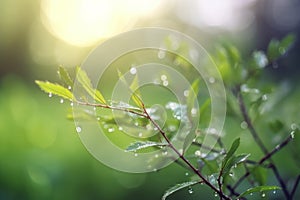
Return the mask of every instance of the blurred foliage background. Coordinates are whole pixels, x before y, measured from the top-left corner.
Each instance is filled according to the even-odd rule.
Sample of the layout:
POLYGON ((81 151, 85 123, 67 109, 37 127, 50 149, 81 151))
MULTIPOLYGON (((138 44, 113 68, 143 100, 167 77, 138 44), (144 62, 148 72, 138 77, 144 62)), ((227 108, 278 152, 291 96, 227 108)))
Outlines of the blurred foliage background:
MULTIPOLYGON (((121 199, 159 199, 167 188, 186 178, 185 171, 178 166, 172 165, 158 173, 142 174, 127 174, 115 171, 101 164, 86 151, 76 134, 74 124, 66 119, 67 104, 59 104, 59 99, 50 99, 33 84, 35 79, 57 80, 56 69, 61 64, 66 67, 73 67, 82 63, 90 51, 106 39, 124 31, 138 27, 153 26, 172 28, 187 34, 199 41, 207 50, 212 51, 217 43, 225 40, 233 43, 247 56, 252 49, 266 49, 271 38, 279 38, 293 31, 299 39, 300 21, 300 2, 295 0, 246 0, 242 1, 226 0, 187 0, 183 1, 169 0, 164 1, 154 0, 62 0, 1 0, 0 5, 0 163, 0 199, 121 199)), ((292 50, 285 59, 281 59, 278 63, 279 68, 272 68, 267 71, 268 77, 279 85, 283 83, 290 85, 287 95, 292 96, 288 100, 292 106, 279 109, 276 114, 284 114, 288 123, 296 123, 300 116, 295 111, 294 105, 299 105, 299 59, 300 47, 298 39, 292 50)), ((289 178, 299 172, 299 161, 297 167, 289 167, 280 162, 280 167, 289 178)), ((187 199, 209 198, 213 195, 198 189, 187 199)), ((187 191, 180 191, 169 199, 183 199, 187 197, 187 191)), ((233 130, 230 117, 225 128, 233 130)), ((289 151, 283 151, 280 158, 286 158, 289 151)), ((244 149, 251 147, 251 142, 244 149)), ((228 138, 228 144, 233 139, 228 138)))

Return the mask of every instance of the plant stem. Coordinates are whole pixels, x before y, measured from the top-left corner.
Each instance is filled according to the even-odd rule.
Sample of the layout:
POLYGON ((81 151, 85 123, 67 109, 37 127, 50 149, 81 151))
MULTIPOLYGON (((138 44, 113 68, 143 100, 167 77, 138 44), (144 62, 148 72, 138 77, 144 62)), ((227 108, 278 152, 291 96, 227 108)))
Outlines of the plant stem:
MULTIPOLYGON (((237 93, 237 97, 239 105, 240 110, 242 114, 244 120, 247 124, 250 132, 253 138, 262 151, 267 157, 268 155, 268 151, 267 149, 260 138, 256 130, 253 125, 249 115, 246 108, 240 89, 240 86, 236 88, 238 89, 237 93)), ((287 199, 290 199, 290 195, 286 185, 279 173, 277 168, 276 165, 275 166, 270 158, 266 158, 269 160, 271 168, 272 169, 275 176, 279 183, 282 188, 284 194, 287 199)))
POLYGON ((295 194, 297 188, 300 181, 300 175, 298 175, 295 182, 293 187, 292 190, 290 197, 292 200, 293 198, 293 197, 295 194))
POLYGON ((226 196, 223 192, 219 190, 206 179, 184 156, 183 153, 176 149, 176 148, 172 143, 165 133, 161 128, 151 117, 146 110, 145 106, 144 108, 143 106, 144 113, 150 121, 158 130, 169 145, 169 146, 179 157, 192 171, 202 179, 203 183, 210 187, 213 190, 219 195, 221 199, 231 200, 230 199, 230 198, 226 196))

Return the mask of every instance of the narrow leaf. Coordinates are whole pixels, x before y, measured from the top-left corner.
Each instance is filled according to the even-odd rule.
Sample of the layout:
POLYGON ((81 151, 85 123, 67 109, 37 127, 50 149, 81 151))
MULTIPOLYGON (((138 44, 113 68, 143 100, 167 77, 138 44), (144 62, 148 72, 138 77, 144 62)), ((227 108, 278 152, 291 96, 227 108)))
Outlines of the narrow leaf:
POLYGON ((47 93, 51 93, 51 94, 59 96, 65 99, 71 100, 72 102, 73 98, 74 98, 72 93, 66 88, 58 84, 53 83, 46 81, 47 82, 41 81, 36 80, 35 82, 41 89, 47 93))
POLYGON ((225 166, 225 165, 228 161, 233 155, 239 146, 240 142, 240 138, 237 138, 232 144, 230 149, 226 155, 223 161, 223 166, 225 166))
POLYGON ((237 156, 232 156, 226 163, 223 167, 222 174, 223 177, 226 177, 229 173, 232 167, 241 163, 245 161, 250 155, 251 154, 241 154, 237 156))
POLYGON ((58 73, 61 80, 64 81, 67 86, 73 86, 73 80, 71 79, 69 74, 66 69, 61 66, 59 66, 58 73))
POLYGON ((91 96, 97 101, 101 103, 106 104, 106 102, 103 96, 99 90, 93 89, 92 84, 88 76, 85 71, 81 70, 78 66, 77 69, 77 78, 79 82, 88 93, 91 96))
POLYGON ((277 186, 256 186, 258 187, 251 188, 247 190, 238 196, 237 199, 242 197, 248 194, 250 194, 256 192, 263 192, 273 190, 280 190, 281 188, 277 186))
POLYGON ((188 181, 190 182, 186 182, 178 184, 177 184, 169 189, 165 192, 162 198, 162 200, 166 200, 167 197, 181 189, 195 185, 199 183, 199 181, 188 181))
POLYGON ((134 102, 138 107, 143 108, 144 105, 141 99, 141 94, 139 90, 137 89, 139 88, 138 81, 138 77, 136 74, 130 86, 129 87, 132 93, 133 93, 131 97, 134 102))
POLYGON ((296 39, 296 38, 294 34, 289 34, 283 38, 280 42, 281 53, 284 54, 294 43, 296 39))
POLYGON ((131 144, 127 147, 125 151, 128 152, 136 151, 142 149, 144 149, 150 147, 156 147, 154 146, 159 147, 166 146, 169 144, 165 143, 160 143, 149 141, 144 142, 142 141, 138 141, 136 142, 131 144))

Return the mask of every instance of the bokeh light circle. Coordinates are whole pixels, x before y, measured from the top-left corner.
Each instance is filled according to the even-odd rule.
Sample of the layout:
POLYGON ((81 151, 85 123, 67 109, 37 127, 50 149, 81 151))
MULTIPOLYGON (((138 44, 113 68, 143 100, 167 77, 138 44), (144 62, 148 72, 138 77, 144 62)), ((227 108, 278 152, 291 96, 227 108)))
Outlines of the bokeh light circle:
MULTIPOLYGON (((217 68, 203 47, 191 38, 179 32, 171 30, 159 28, 143 28, 123 33, 108 40, 96 48, 88 57, 82 65, 81 68, 86 71, 95 87, 96 86, 101 89, 110 79, 106 82, 101 81, 106 76, 106 72, 112 68, 113 64, 129 56, 135 52, 140 52, 149 50, 157 52, 156 59, 147 57, 147 55, 134 57, 136 60, 131 61, 134 67, 128 68, 120 64, 119 69, 128 71, 121 76, 131 81, 136 75, 139 79, 137 89, 141 89, 146 86, 161 87, 172 94, 179 103, 173 105, 186 105, 186 90, 191 88, 191 81, 186 78, 185 74, 179 70, 181 64, 175 63, 166 65, 163 61, 168 53, 178 56, 190 63, 207 86, 211 102, 211 118, 207 130, 211 130, 211 134, 206 135, 203 142, 207 146, 213 148, 222 131, 225 118, 226 106, 226 100, 225 91, 222 79, 217 68), (184 51, 180 48, 180 44, 184 44, 188 50, 184 51), (172 45, 168 47, 167 42, 172 40, 172 45), (173 67, 177 64, 177 69, 173 67), (160 80, 156 80, 158 76, 160 80), (162 75, 159 74, 163 71, 162 75)), ((73 110, 75 116, 78 109, 85 109, 90 113, 94 113, 94 118, 88 121, 80 120, 75 120, 76 127, 79 128, 79 135, 81 140, 90 153, 101 162, 110 167, 122 171, 137 173, 155 171, 168 165, 175 161, 179 157, 169 148, 164 148, 150 152, 136 153, 128 152, 118 146, 107 137, 105 129, 98 123, 97 112, 93 107, 78 105, 74 105, 73 110)), ((198 125, 199 119, 199 107, 197 101, 195 102, 192 119, 184 119, 191 114, 184 113, 184 108, 180 107, 180 114, 178 118, 180 122, 179 128, 174 135, 170 139, 173 145, 180 151, 184 152, 191 143, 198 125)), ((116 80, 111 96, 104 96, 112 102, 122 102, 129 106, 131 94, 122 85, 120 80, 116 80)), ((164 126, 166 110, 172 106, 161 107, 157 105, 152 105, 149 109, 149 114, 152 110, 159 113, 158 123, 161 122, 160 126, 164 126)), ((127 129, 122 128, 122 132, 129 135, 137 140, 152 137, 160 133, 154 131, 149 135, 143 135, 140 131, 132 132, 132 129, 127 129)), ((80 85, 76 79, 73 90, 75 98, 80 98, 81 94, 80 89, 80 85)), ((114 111, 116 126, 125 127, 117 119, 122 113, 114 111)), ((159 96, 151 93, 154 99, 161 99, 163 95, 159 96)), ((201 149, 202 152, 208 152, 210 149, 201 149)), ((93 103, 93 99, 89 98, 86 100, 93 103)), ((135 116, 120 116, 129 118, 135 116)))

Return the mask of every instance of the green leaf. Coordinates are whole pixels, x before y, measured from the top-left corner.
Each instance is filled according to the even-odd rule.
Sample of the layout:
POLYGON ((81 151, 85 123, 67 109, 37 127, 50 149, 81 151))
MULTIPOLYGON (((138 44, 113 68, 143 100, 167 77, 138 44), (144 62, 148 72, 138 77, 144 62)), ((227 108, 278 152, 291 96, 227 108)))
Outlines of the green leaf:
POLYGON ((283 54, 294 44, 294 43, 296 39, 295 35, 293 34, 289 34, 283 38, 280 42, 280 48, 282 49, 279 49, 282 55, 283 54))
POLYGON ((195 185, 199 183, 199 181, 188 181, 190 182, 186 182, 178 184, 177 184, 169 189, 165 192, 162 198, 162 200, 166 200, 167 197, 181 189, 195 185))
POLYGON ((66 69, 61 66, 59 66, 58 73, 61 80, 64 81, 67 86, 73 86, 73 84, 74 84, 72 79, 71 79, 69 74, 68 73, 66 69))
POLYGON ((144 105, 141 99, 141 94, 139 90, 138 89, 139 87, 138 82, 138 78, 136 74, 130 86, 129 87, 132 93, 132 96, 131 97, 133 101, 138 107, 143 108, 144 106, 144 105))
POLYGON ((273 190, 280 190, 281 188, 277 186, 256 186, 258 187, 254 187, 247 190, 238 196, 237 199, 238 199, 248 194, 250 194, 256 192, 263 192, 273 190))
POLYGON ((46 81, 47 82, 41 81, 36 80, 35 82, 41 89, 47 93, 51 93, 51 94, 59 96, 65 99, 71 100, 72 102, 73 98, 74 98, 72 93, 66 88, 58 84, 56 84, 46 81))
POLYGON ((146 142, 141 141, 137 141, 137 142, 131 144, 127 147, 125 151, 127 152, 131 152, 150 147, 157 147, 168 146, 168 144, 166 143, 160 143, 149 141, 144 141, 146 142))
POLYGON ((224 167, 230 158, 232 157, 239 146, 240 142, 240 138, 237 138, 232 144, 230 149, 227 153, 222 163, 223 163, 222 166, 224 167))
POLYGON ((255 168, 250 169, 251 173, 253 176, 256 182, 260 185, 265 185, 267 180, 267 170, 265 168, 258 166, 253 167, 255 168))
POLYGON ((197 97, 199 92, 199 86, 200 80, 198 79, 196 79, 192 84, 190 88, 188 93, 187 100, 188 111, 190 114, 191 109, 194 107, 195 101, 196 99, 197 101, 197 97))
POLYGON ((245 161, 250 155, 251 154, 239 154, 241 155, 233 156, 227 161, 227 162, 223 168, 222 172, 222 176, 225 177, 227 176, 233 166, 237 165, 245 161))
POLYGON ((269 125, 270 129, 275 133, 278 133, 280 131, 284 128, 284 125, 280 120, 276 119, 276 120, 269 123, 269 125))
POLYGON ((85 71, 81 70, 80 67, 77 67, 77 78, 79 82, 88 93, 91 96, 97 101, 101 103, 106 104, 106 102, 103 96, 99 90, 93 89, 92 84, 88 76, 85 71))

